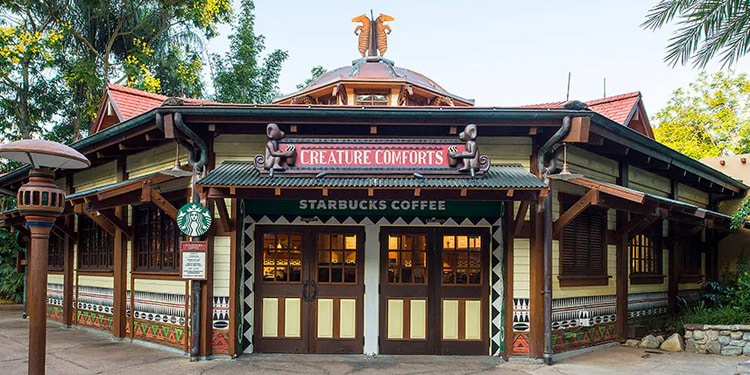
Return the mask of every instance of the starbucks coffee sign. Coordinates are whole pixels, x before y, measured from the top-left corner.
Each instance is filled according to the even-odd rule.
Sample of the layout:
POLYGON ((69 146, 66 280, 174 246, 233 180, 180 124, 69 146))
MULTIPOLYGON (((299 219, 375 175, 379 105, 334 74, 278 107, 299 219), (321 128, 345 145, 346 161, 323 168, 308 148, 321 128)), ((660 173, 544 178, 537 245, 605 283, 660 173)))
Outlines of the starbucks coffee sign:
POLYGON ((209 210, 197 202, 194 202, 183 205, 178 211, 176 220, 179 230, 186 235, 193 237, 199 237, 206 233, 210 228, 212 221, 212 216, 209 210))

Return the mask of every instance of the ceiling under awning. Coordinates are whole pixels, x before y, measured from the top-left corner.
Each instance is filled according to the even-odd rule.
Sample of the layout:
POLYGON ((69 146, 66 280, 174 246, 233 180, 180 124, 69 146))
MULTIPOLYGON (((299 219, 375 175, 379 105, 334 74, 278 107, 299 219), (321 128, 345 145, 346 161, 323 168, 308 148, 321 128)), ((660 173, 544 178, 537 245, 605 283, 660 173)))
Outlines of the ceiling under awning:
POLYGON ((649 218, 660 218, 692 225, 698 228, 710 228, 730 232, 731 216, 699 207, 695 205, 651 194, 625 187, 584 177, 565 178, 560 181, 588 189, 588 193, 581 198, 572 208, 561 214, 554 226, 554 232, 558 233, 563 226, 589 205, 594 205, 641 215, 641 219, 635 220, 631 224, 617 229, 621 231, 625 229, 632 230, 649 218))
POLYGON ((407 195, 417 196, 439 196, 458 199, 469 196, 475 199, 498 200, 533 200, 540 194, 546 194, 547 186, 520 164, 492 165, 486 173, 476 178, 459 178, 423 176, 415 172, 412 177, 394 177, 371 175, 353 176, 338 176, 331 174, 314 177, 284 176, 282 172, 278 172, 273 177, 260 173, 251 162, 238 162, 232 161, 223 163, 198 182, 198 189, 207 193, 209 198, 240 198, 289 195, 308 196, 316 195, 321 196, 335 195, 353 197, 360 195, 369 196, 379 195, 386 196, 407 195))

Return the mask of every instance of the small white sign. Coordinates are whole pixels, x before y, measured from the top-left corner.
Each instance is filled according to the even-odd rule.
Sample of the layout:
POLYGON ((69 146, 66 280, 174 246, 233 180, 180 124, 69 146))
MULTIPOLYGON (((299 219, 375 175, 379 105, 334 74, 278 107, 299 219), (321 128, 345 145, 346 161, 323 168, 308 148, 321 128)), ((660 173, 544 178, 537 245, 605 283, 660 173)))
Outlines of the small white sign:
POLYGON ((206 252, 200 251, 182 251, 181 275, 182 279, 191 280, 206 280, 206 252))

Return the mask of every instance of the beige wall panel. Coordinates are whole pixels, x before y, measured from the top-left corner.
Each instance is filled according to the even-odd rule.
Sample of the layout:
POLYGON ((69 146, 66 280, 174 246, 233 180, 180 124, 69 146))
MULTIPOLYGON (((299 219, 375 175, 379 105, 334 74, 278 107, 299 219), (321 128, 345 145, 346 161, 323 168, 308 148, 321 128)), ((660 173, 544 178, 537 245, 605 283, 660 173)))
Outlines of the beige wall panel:
POLYGON ((410 332, 409 339, 426 339, 427 321, 427 301, 424 299, 414 299, 410 301, 410 332))
POLYGON ((339 338, 356 338, 356 328, 357 324, 356 317, 357 317, 356 310, 356 299, 340 299, 340 323, 339 338))
POLYGON ((73 181, 73 186, 76 192, 82 192, 96 187, 114 183, 117 182, 116 173, 116 161, 111 161, 113 162, 106 163, 99 166, 82 170, 74 174, 73 181))
POLYGON ((465 325, 465 340, 481 340, 482 338, 481 332, 482 318, 481 300, 465 300, 465 314, 466 318, 465 325))
POLYGON ((720 276, 725 270, 736 271, 737 261, 742 255, 746 260, 750 260, 750 229, 741 229, 738 233, 727 236, 719 242, 718 269, 720 276))
POLYGON ((608 281, 608 285, 596 286, 567 287, 561 288, 558 277, 560 272, 559 245, 559 241, 553 240, 552 246, 553 252, 553 258, 552 262, 553 270, 552 284, 553 288, 553 298, 563 298, 589 296, 610 295, 616 293, 616 245, 607 245, 607 273, 609 277, 608 281))
POLYGON ((87 286, 105 288, 110 288, 110 289, 114 287, 114 278, 111 276, 101 276, 80 275, 78 278, 78 286, 87 286))
POLYGON ((678 184, 678 200, 692 204, 701 207, 706 208, 708 204, 708 194, 705 192, 683 184, 678 184))
POLYGON ((166 293, 184 295, 185 293, 185 289, 186 281, 178 280, 164 280, 142 279, 135 279, 135 290, 137 291, 157 293, 166 293))
POLYGON ((214 263, 213 267, 214 281, 213 294, 216 296, 229 296, 230 272, 230 263, 231 237, 227 236, 216 236, 214 239, 214 263))
POLYGON ((513 243, 514 247, 513 262, 513 294, 514 298, 529 298, 530 280, 530 243, 529 239, 514 239, 513 243))
POLYGON ((261 333, 263 337, 278 337, 278 310, 279 298, 263 298, 262 303, 262 324, 261 333))
MULTIPOLYGON (((126 162, 126 168, 129 178, 134 178, 171 168, 174 164, 176 152, 176 147, 174 143, 169 143, 164 145, 150 149, 140 153, 128 156, 126 162)), ((187 164, 186 149, 180 147, 180 160, 182 165, 187 164)))
POLYGON ((252 161, 255 155, 264 153, 267 137, 263 134, 251 135, 229 134, 224 134, 217 137, 214 142, 214 152, 216 156, 216 167, 225 161, 252 161))
MULTIPOLYGON (((569 146, 567 151, 568 157, 568 166, 571 173, 579 173, 583 174, 587 177, 591 177, 612 183, 615 183, 619 174, 618 163, 615 161, 582 149, 577 148, 573 146, 569 146)), ((561 169, 563 165, 563 153, 560 153, 558 160, 558 165, 561 169)))
POLYGON ((333 328, 333 311, 334 307, 333 303, 333 299, 317 299, 317 338, 333 338, 334 329, 333 328))
POLYGON ((630 166, 629 169, 629 187, 641 191, 651 194, 663 197, 668 197, 671 193, 671 180, 668 178, 636 167, 630 166))
POLYGON ((403 339, 404 337, 403 323, 404 317, 404 301, 401 299, 387 299, 387 339, 403 339))
POLYGON ((527 137, 481 137, 480 142, 480 153, 488 155, 493 164, 504 163, 519 163, 528 169, 530 168, 531 146, 531 139, 527 137))
POLYGON ((442 339, 450 340, 459 338, 458 334, 459 316, 459 300, 442 300, 442 339))
POLYGON ((47 277, 47 282, 50 283, 63 284, 64 282, 64 275, 60 274, 48 274, 47 277))
POLYGON ((285 298, 284 302, 285 306, 284 327, 284 337, 294 337, 298 338, 301 337, 301 298, 285 298))

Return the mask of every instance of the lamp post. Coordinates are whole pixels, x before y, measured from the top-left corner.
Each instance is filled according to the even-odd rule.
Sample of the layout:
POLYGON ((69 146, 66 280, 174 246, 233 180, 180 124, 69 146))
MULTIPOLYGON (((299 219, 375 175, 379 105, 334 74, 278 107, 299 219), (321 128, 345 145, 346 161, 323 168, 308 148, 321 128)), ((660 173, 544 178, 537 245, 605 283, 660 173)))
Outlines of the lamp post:
POLYGON ((19 211, 25 218, 31 235, 28 264, 29 276, 29 305, 28 313, 30 317, 29 340, 28 374, 45 374, 46 340, 46 295, 49 235, 54 222, 63 212, 65 205, 64 193, 55 183, 54 169, 80 169, 90 166, 90 161, 84 156, 70 147, 54 142, 42 140, 22 140, 0 146, 0 156, 5 158, 30 164, 32 168, 29 174, 29 181, 18 190, 17 203, 19 211))

